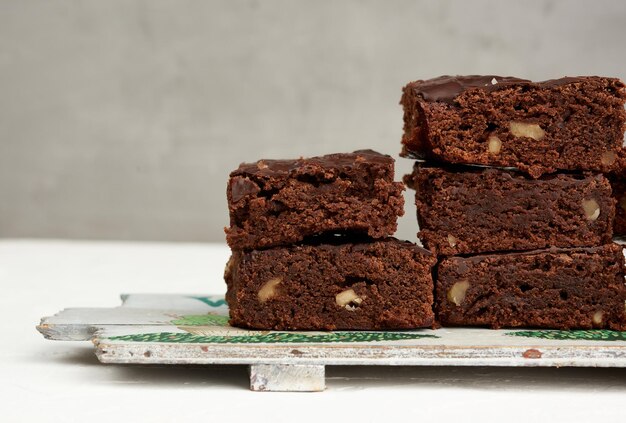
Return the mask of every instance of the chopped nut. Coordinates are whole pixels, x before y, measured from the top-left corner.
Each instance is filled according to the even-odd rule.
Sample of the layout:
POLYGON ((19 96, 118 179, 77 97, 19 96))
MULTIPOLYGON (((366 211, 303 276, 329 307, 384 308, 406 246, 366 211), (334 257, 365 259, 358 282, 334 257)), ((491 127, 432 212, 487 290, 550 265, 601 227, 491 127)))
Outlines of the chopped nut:
POLYGON ((464 280, 455 283, 448 291, 447 296, 448 301, 453 303, 459 307, 465 298, 466 292, 469 286, 469 281, 464 280))
POLYGON ((488 139, 488 152, 495 155, 499 153, 501 149, 502 143, 500 139, 496 136, 495 135, 491 135, 488 139))
POLYGON ((351 289, 347 289, 336 295, 336 304, 341 307, 343 307, 351 311, 355 310, 364 300, 358 296, 354 290, 350 288, 351 289))
POLYGON ((259 160, 257 163, 257 168, 260 170, 268 168, 268 166, 263 160, 259 160))
POLYGON ((354 311, 355 310, 359 307, 363 300, 361 298, 357 298, 350 303, 345 306, 346 309, 350 311, 354 311))
POLYGON ((621 197, 621 198, 619 203, 621 208, 625 210, 626 210, 626 196, 625 196, 621 197))
POLYGON ((229 278, 232 273, 232 272, 234 265, 234 256, 231 256, 225 266, 224 275, 225 278, 229 278))
POLYGON ((455 247, 457 244, 457 239, 452 235, 448 235, 447 238, 448 243, 450 246, 451 247, 455 247))
POLYGON ((534 139, 539 141, 543 139, 545 135, 544 130, 537 124, 532 123, 516 122, 510 122, 510 132, 516 137, 526 137, 534 139))
POLYGON ((599 325, 603 323, 603 314, 605 314, 601 311, 596 311, 598 312, 595 312, 592 319, 594 324, 599 325))
POLYGON ((583 200, 582 205, 586 218, 592 221, 594 221, 599 217, 600 213, 600 207, 595 199, 588 200, 583 200))
POLYGON ((615 152, 611 151, 606 151, 602 153, 601 158, 601 164, 606 166, 610 166, 611 165, 615 162, 616 158, 616 156, 615 152))
POLYGON ((559 254, 558 256, 558 260, 563 263, 567 264, 571 264, 574 260, 573 259, 570 255, 564 254, 559 254))
POLYGON ((276 295, 277 291, 277 285, 281 283, 282 279, 280 277, 276 277, 271 279, 264 283, 264 284, 260 289, 258 293, 258 298, 260 302, 264 302, 271 299, 276 295))

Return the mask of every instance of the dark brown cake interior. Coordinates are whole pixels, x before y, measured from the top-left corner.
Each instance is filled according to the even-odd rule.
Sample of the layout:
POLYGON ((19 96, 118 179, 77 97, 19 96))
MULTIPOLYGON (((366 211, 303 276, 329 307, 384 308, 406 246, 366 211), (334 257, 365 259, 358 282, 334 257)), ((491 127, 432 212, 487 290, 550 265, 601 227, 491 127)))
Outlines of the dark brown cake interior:
POLYGON ((616 199, 616 213, 613 227, 614 229, 614 235, 619 236, 626 236, 626 176, 623 172, 618 175, 611 175, 609 179, 611 183, 613 197, 616 199))

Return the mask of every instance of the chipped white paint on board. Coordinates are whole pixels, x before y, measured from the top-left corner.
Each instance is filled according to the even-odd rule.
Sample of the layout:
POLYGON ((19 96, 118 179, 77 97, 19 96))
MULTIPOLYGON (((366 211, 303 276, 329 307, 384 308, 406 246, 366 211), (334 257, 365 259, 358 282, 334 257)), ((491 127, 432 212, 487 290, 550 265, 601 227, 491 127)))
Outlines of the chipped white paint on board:
POLYGON ((147 364, 250 364, 251 388, 255 390, 275 390, 312 391, 324 389, 324 365, 438 365, 626 367, 626 333, 601 330, 574 331, 522 330, 494 330, 471 328, 444 328, 436 330, 381 331, 293 332, 247 330, 227 325, 228 309, 222 297, 210 296, 165 295, 123 295, 123 306, 109 309, 67 309, 54 316, 42 319, 38 329, 46 338, 61 340, 91 340, 95 344, 97 357, 104 363, 147 364))

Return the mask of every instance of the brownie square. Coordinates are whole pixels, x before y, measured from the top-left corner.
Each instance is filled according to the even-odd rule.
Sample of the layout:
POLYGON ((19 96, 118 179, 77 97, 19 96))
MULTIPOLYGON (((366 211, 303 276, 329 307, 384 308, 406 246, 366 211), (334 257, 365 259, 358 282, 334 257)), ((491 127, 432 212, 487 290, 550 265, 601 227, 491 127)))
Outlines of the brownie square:
POLYGON ((503 169, 459 166, 446 168, 432 167, 416 164, 412 174, 405 176, 405 183, 416 190, 417 215, 420 231, 418 235, 426 248, 438 255, 474 254, 499 251, 519 251, 555 247, 595 246, 611 242, 613 221, 615 214, 615 201, 611 195, 611 187, 607 178, 599 174, 565 174, 547 175, 535 180, 519 172, 503 169))
POLYGON ((418 328, 432 326, 434 322, 432 268, 437 260, 427 251, 411 243, 388 238, 383 240, 352 243, 338 243, 329 240, 318 245, 298 245, 251 251, 234 251, 225 271, 227 290, 226 298, 230 311, 230 325, 270 330, 366 330, 418 328))
POLYGON ((451 257, 443 259, 437 267, 436 301, 437 317, 443 326, 487 326, 492 328, 511 327, 531 327, 561 329, 580 329, 603 328, 622 330, 626 329, 626 288, 624 284, 624 258, 621 245, 609 244, 598 247, 538 250, 530 252, 484 255, 469 257, 451 257))
POLYGON ((252 164, 245 163, 231 173, 227 193, 230 216, 230 227, 225 230, 228 244, 234 249, 257 249, 300 242, 313 235, 344 232, 363 233, 375 239, 393 235, 397 227, 397 217, 404 214, 403 184, 394 180, 394 159, 368 149, 346 154, 334 154, 306 159, 290 160, 262 160, 252 164))
POLYGON ((626 96, 624 83, 618 79, 591 76, 587 77, 564 78, 535 83, 525 79, 491 76, 447 76, 412 82, 404 87, 401 102, 404 109, 404 128, 402 157, 427 158, 449 163, 516 167, 535 177, 558 170, 587 170, 599 172, 615 171, 619 166, 617 158, 621 151, 626 119, 624 107, 626 96))

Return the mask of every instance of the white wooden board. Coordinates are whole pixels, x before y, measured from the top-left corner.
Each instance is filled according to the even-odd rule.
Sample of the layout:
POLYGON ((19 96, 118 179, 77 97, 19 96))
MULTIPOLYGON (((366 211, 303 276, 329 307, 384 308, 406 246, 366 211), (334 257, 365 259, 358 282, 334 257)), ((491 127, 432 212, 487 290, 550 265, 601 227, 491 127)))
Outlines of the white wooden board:
POLYGON ((559 331, 553 330, 496 330, 469 328, 443 328, 439 330, 302 332, 259 331, 230 327, 227 322, 228 310, 223 298, 216 296, 140 294, 122 296, 123 306, 108 309, 80 308, 66 309, 54 316, 43 318, 37 329, 48 339, 77 341, 90 340, 95 344, 97 356, 102 363, 148 364, 250 364, 251 390, 317 391, 324 389, 324 369, 326 365, 386 365, 445 366, 449 365, 486 366, 547 366, 626 367, 626 332, 602 330, 559 331))

